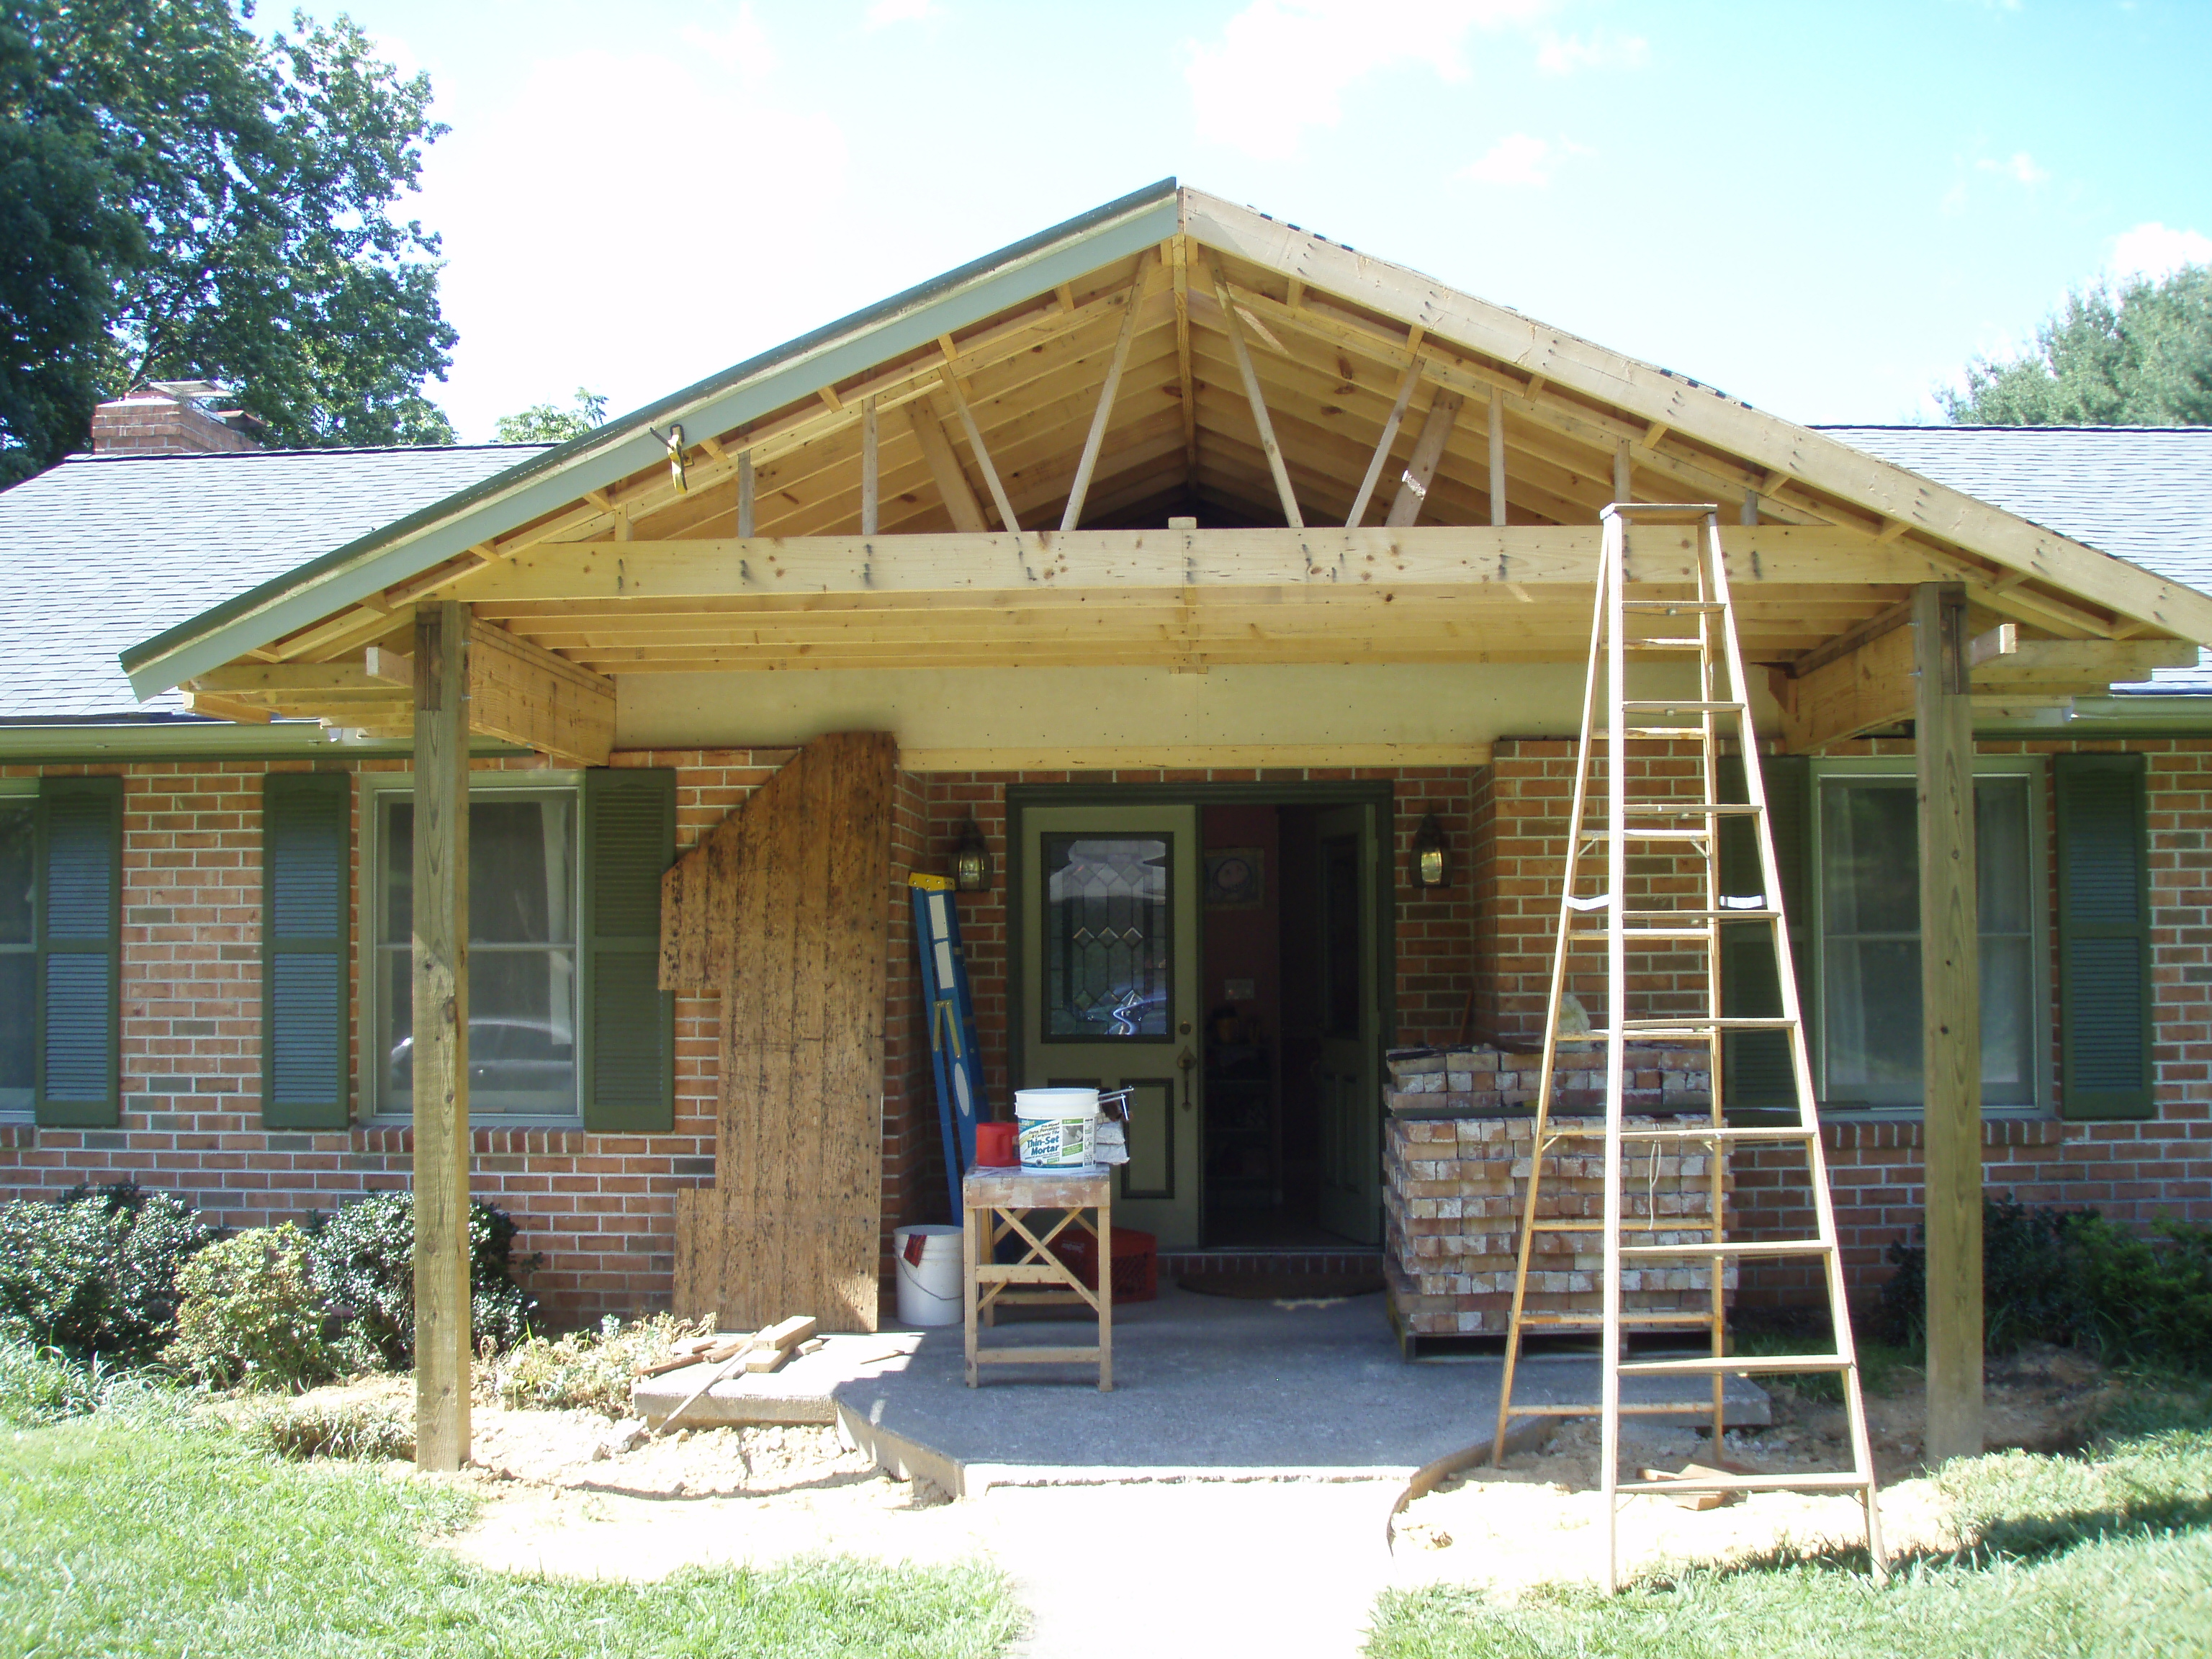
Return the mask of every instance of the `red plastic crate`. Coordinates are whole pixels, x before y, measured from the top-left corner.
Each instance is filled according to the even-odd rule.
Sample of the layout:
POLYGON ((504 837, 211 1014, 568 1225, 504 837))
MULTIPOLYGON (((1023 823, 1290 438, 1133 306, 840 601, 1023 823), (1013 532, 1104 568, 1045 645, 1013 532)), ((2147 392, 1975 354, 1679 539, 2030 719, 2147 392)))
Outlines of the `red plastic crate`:
MULTIPOLYGON (((1157 1237, 1148 1231, 1116 1226, 1113 1231, 1113 1300, 1116 1304, 1157 1299, 1157 1237)), ((1051 1243, 1054 1253, 1086 1285, 1097 1289, 1097 1241, 1091 1234, 1072 1226, 1051 1243)))

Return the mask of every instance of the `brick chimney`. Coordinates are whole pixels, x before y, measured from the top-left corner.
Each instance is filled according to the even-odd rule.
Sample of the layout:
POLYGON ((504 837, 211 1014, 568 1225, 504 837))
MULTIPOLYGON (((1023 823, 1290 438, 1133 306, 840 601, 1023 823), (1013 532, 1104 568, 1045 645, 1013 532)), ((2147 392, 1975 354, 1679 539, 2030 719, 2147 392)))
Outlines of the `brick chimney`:
POLYGON ((259 441, 252 429, 263 423, 240 409, 219 407, 229 396, 226 388, 207 381, 149 382, 96 408, 90 428, 94 454, 139 454, 233 452, 258 448, 259 441))

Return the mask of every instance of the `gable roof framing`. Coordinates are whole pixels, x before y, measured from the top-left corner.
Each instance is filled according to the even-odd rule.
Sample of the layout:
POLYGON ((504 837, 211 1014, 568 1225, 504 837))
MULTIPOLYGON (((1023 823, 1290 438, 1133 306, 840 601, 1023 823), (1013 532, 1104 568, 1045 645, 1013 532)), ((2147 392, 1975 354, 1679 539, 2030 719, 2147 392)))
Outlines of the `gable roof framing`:
MULTIPOLYGON (((1280 522, 1293 500, 1312 524, 1345 517, 1359 477, 1382 465, 1379 511, 1387 507, 1423 428, 1434 423, 1433 476, 1422 479, 1432 521, 1470 526, 1494 517, 1488 457, 1510 456, 1511 506, 1522 522, 1588 525, 1623 479, 1677 500, 1754 495, 1765 524, 1848 532, 1868 551, 1904 544, 1936 574, 1966 577, 1989 608, 2072 637, 2212 639, 2212 598, 1699 384, 1167 179, 757 357, 341 547, 120 653, 134 689, 149 696, 252 652, 303 660, 357 647, 393 629, 414 600, 503 586, 470 580, 530 549, 618 546, 649 518, 656 543, 701 547, 742 466, 774 513, 775 544, 849 534, 864 403, 878 419, 881 544, 863 544, 854 592, 918 532, 1020 520, 1057 520, 1080 471, 1085 522, 1139 519, 1183 498, 1249 523, 1280 522), (1379 456, 1370 453, 1407 374, 1420 383, 1379 456), (681 427, 688 489, 670 477, 668 440, 681 427)), ((1018 564, 1051 566, 1054 535, 1015 536, 1018 564)))

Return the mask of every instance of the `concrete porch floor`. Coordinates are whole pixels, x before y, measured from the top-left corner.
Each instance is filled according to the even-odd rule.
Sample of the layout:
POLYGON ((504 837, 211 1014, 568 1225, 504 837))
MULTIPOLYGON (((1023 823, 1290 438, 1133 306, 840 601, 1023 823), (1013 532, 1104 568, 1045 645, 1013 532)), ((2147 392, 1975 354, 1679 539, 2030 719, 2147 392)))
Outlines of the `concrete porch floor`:
MULTIPOLYGON (((832 1395, 845 1431, 902 1478, 926 1477, 955 1497, 975 1497, 992 1487, 1183 1480, 1426 1480, 1488 1453, 1503 1364, 1490 1358, 1408 1364, 1401 1358, 1381 1293, 1317 1304, 1201 1297, 1169 1283, 1156 1300, 1115 1309, 1115 1391, 1099 1393, 1094 1367, 1045 1365, 986 1369, 981 1388, 964 1386, 963 1335, 958 1326, 923 1332, 910 1357, 837 1383, 832 1395)), ((1547 1358, 1524 1361, 1516 1395, 1522 1402, 1595 1401, 1600 1376, 1595 1358, 1547 1358)), ((1034 1310, 982 1334, 989 1345, 1060 1346, 1091 1340, 1090 1318, 1039 1318, 1034 1310)), ((1747 1426, 1769 1421, 1767 1395, 1746 1378, 1728 1379, 1727 1423, 1747 1426)), ((1697 1399, 1695 1380, 1640 1377, 1623 1382, 1626 1400, 1697 1399)), ((1520 1419, 1533 1437, 1541 1419, 1520 1419)))

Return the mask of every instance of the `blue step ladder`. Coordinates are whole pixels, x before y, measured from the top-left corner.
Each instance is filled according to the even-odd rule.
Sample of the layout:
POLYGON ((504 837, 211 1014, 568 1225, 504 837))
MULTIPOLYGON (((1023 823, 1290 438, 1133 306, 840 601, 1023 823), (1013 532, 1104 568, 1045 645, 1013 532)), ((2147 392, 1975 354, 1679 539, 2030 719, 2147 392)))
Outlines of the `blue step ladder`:
POLYGON ((977 1121, 986 1109, 981 1059, 951 878, 933 874, 915 873, 908 875, 950 1193, 951 1215, 957 1223, 962 1217, 962 1180, 975 1158, 977 1121))

